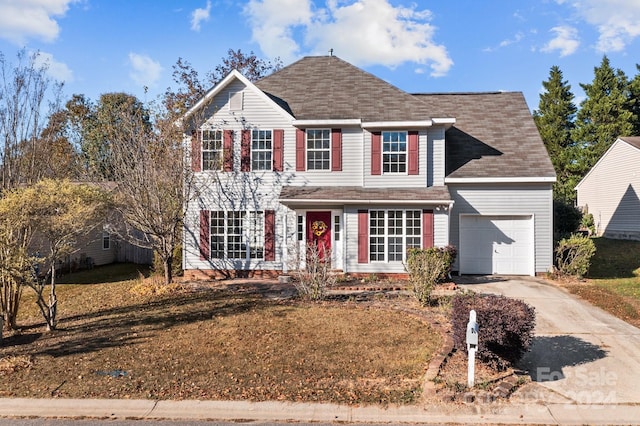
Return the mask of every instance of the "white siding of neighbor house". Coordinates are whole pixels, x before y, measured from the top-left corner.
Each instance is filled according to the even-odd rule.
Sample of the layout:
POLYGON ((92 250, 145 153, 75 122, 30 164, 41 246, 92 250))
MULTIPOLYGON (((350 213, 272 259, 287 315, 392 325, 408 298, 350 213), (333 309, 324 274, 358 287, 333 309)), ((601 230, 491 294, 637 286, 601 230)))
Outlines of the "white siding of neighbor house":
POLYGON ((618 139, 577 187, 577 204, 593 215, 597 233, 612 238, 640 240, 640 187, 640 150, 618 139))
POLYGON ((493 184, 449 184, 449 190, 455 203, 452 210, 450 220, 450 240, 452 245, 459 247, 459 218, 461 214, 477 214, 491 216, 514 216, 533 215, 535 242, 535 273, 545 273, 551 269, 553 258, 553 234, 552 191, 550 182, 539 184, 493 184))

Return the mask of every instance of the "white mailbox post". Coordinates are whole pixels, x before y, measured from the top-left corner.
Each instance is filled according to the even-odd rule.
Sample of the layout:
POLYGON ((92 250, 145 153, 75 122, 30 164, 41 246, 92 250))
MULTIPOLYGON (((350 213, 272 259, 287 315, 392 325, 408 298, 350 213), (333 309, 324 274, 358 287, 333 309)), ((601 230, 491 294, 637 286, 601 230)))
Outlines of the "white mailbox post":
POLYGON ((469 321, 467 325, 466 336, 466 340, 468 356, 468 387, 474 387, 475 362, 475 355, 478 345, 478 325, 476 321, 476 314, 475 310, 470 310, 469 321))

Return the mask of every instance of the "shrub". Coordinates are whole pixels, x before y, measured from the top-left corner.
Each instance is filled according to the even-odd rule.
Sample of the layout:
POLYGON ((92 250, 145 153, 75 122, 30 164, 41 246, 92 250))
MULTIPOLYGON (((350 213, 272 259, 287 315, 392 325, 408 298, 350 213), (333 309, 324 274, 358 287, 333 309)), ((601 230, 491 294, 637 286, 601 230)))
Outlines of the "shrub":
POLYGON ((426 305, 430 303, 431 299, 431 294, 436 283, 440 282, 448 278, 457 253, 455 247, 449 246, 440 248, 434 247, 425 249, 415 248, 408 249, 407 261, 405 268, 409 274, 409 279, 412 293, 422 305, 426 305))
POLYGON ((454 295, 452 306, 452 320, 454 348, 466 351, 466 331, 470 310, 475 309, 479 338, 477 356, 480 360, 497 369, 505 369, 520 359, 525 352, 529 350, 532 341, 535 322, 535 313, 534 308, 520 300, 512 299, 502 296, 470 293, 454 295))
POLYGON ((584 213, 581 220, 580 227, 582 229, 588 230, 589 236, 595 235, 596 231, 594 219, 592 214, 590 213, 584 213))
POLYGON ((293 283, 300 297, 306 300, 320 301, 326 297, 327 290, 335 285, 337 281, 336 275, 331 273, 331 261, 324 261, 324 258, 331 259, 331 250, 320 251, 315 245, 309 244, 307 248, 304 267, 301 267, 301 262, 299 259, 297 267, 292 273, 293 279, 293 283))
POLYGON ((557 274, 572 276, 581 279, 586 275, 589 269, 592 258, 596 250, 595 244, 591 238, 584 236, 575 234, 567 238, 560 240, 555 252, 555 263, 557 274))

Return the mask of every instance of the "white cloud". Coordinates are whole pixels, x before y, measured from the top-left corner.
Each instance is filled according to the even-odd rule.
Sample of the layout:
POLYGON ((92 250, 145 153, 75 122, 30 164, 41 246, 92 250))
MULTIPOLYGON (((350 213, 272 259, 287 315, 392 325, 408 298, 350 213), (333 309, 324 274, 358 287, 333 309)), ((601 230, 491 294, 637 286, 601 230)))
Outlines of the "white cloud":
POLYGON ((135 53, 129 53, 129 61, 132 69, 129 75, 137 85, 152 87, 157 83, 160 78, 163 69, 160 64, 152 59, 148 56, 135 53))
POLYGON ((551 32, 555 33, 555 37, 549 41, 546 45, 541 48, 541 51, 548 52, 559 51, 561 57, 567 56, 575 53, 580 43, 577 29, 569 26, 558 26, 551 29, 551 32))
POLYGON ((0 0, 0 37, 19 45, 25 44, 25 41, 29 38, 36 38, 48 42, 52 42, 58 37, 60 29, 55 17, 60 17, 64 16, 68 9, 70 4, 79 0, 34 0, 24 1, 0 0))
POLYGON ((496 46, 483 48, 482 51, 485 52, 493 52, 498 50, 499 49, 504 48, 510 45, 519 43, 525 36, 522 32, 518 32, 512 37, 514 38, 505 39, 499 42, 500 43, 496 46))
POLYGON ((69 82, 73 81, 73 72, 65 63, 59 62, 54 59, 52 54, 44 52, 39 52, 34 63, 38 66, 45 66, 47 69, 47 75, 54 79, 58 81, 69 83, 69 82))
POLYGON ((211 8, 211 4, 210 0, 207 0, 206 7, 204 8, 199 8, 195 9, 192 13, 191 25, 191 29, 195 31, 200 31, 200 25, 202 21, 208 21, 210 17, 211 8))
POLYGON ((580 17, 590 24, 596 27, 600 35, 595 48, 600 52, 621 51, 634 39, 640 35, 640 2, 637 0, 574 0, 571 3, 580 17))
POLYGON ((435 27, 430 24, 431 12, 427 10, 418 10, 414 7, 392 6, 388 0, 327 0, 325 8, 313 10, 311 0, 251 0, 245 9, 253 29, 253 38, 265 54, 272 58, 278 56, 286 63, 296 58, 301 51, 326 54, 332 48, 336 55, 357 65, 363 66, 376 64, 394 67, 407 62, 430 66, 432 76, 446 75, 453 63, 448 54, 446 47, 434 41, 435 27))
POLYGON ((310 0, 250 0, 244 10, 248 16, 252 30, 252 39, 259 44, 262 51, 271 58, 279 57, 286 63, 290 62, 298 56, 300 47, 293 37, 293 31, 296 27, 309 25, 312 17, 311 4, 310 0))

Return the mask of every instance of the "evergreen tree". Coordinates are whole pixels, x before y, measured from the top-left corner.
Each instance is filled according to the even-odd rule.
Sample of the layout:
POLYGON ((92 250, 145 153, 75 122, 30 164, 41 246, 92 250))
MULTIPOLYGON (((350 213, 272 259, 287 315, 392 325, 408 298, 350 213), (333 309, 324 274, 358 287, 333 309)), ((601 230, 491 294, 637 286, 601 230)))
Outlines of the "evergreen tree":
POLYGON ((640 136, 640 65, 636 64, 636 68, 638 72, 630 83, 629 86, 629 104, 630 110, 633 115, 633 136, 640 136))
POLYGON ((580 109, 577 114, 576 128, 573 133, 573 140, 584 148, 579 151, 582 155, 577 160, 584 174, 591 168, 618 137, 633 135, 633 114, 631 110, 628 79, 622 70, 614 70, 611 66, 608 58, 604 56, 601 65, 594 69, 594 78, 591 84, 580 84, 587 97, 580 105, 580 109))
POLYGON ((571 136, 574 126, 574 120, 577 109, 573 101, 574 97, 571 91, 571 86, 563 78, 562 72, 557 65, 550 68, 549 79, 542 83, 546 91, 540 94, 540 99, 538 109, 533 115, 539 132, 550 156, 557 175, 557 181, 554 185, 554 198, 570 202, 575 198, 574 187, 580 177, 576 176, 574 164, 577 150, 574 146, 571 136))

